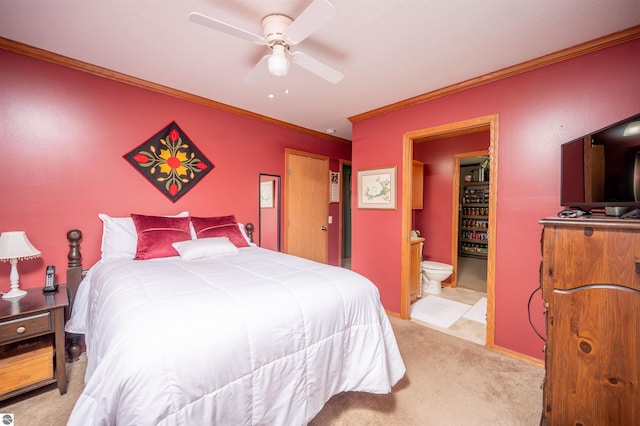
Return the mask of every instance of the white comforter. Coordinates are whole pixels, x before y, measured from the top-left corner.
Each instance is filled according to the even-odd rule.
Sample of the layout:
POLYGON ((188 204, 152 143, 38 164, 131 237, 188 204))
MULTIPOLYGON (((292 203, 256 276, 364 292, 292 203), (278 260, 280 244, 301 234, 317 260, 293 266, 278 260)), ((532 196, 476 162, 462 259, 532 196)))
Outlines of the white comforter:
POLYGON ((251 246, 234 253, 196 261, 181 261, 179 257, 146 261, 118 260, 101 261, 92 267, 80 287, 67 331, 86 333, 88 364, 84 389, 69 419, 69 425, 188 425, 304 425, 317 414, 332 395, 348 390, 385 393, 404 375, 405 369, 388 319, 380 303, 377 288, 364 277, 351 271, 251 246))

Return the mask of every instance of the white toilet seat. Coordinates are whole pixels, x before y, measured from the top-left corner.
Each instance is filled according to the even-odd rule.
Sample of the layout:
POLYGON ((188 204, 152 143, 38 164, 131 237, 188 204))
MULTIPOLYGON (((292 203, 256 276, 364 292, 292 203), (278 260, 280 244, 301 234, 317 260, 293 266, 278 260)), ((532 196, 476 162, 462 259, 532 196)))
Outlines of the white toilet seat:
POLYGON ((423 261, 422 264, 422 269, 427 269, 444 272, 449 271, 447 272, 452 272, 453 270, 453 266, 451 265, 439 262, 431 261, 423 261))

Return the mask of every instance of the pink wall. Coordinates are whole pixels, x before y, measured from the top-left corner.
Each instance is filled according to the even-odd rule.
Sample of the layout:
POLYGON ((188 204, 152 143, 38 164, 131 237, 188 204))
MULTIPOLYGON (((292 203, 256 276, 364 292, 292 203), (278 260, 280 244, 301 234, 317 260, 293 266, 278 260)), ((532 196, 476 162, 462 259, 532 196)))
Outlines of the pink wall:
MULTIPOLYGON (((527 318, 527 302, 530 294, 539 286, 540 242, 541 226, 537 223, 540 218, 555 215, 559 210, 560 144, 640 112, 640 97, 638 93, 638 71, 640 67, 640 39, 629 42, 468 90, 359 122, 354 124, 352 160, 355 175, 359 169, 399 165, 398 176, 402 176, 402 135, 407 132, 496 113, 499 114, 498 148, 497 239, 495 344, 515 352, 542 359, 543 342, 533 332, 527 318)), ((401 264, 400 253, 401 211, 373 211, 353 209, 353 264, 356 271, 364 273, 380 287, 383 303, 388 310, 399 312, 401 264)), ((540 300, 537 296, 533 309, 533 320, 539 329, 544 329, 540 300)))
MULTIPOLYGON (((25 230, 31 241, 43 254, 41 259, 20 262, 19 269, 22 288, 41 287, 44 282, 44 265, 55 264, 59 281, 64 282, 67 250, 66 232, 77 227, 84 233, 82 248, 84 265, 89 266, 100 257, 101 223, 96 215, 101 212, 116 216, 127 216, 131 213, 152 214, 171 214, 186 210, 200 216, 235 214, 239 221, 258 223, 258 173, 284 175, 285 147, 331 156, 331 170, 337 170, 340 159, 350 159, 351 144, 331 141, 293 130, 196 104, 34 59, 0 49, 0 144, 2 151, 0 158, 1 202, 0 209, 0 231, 25 230), (214 169, 189 192, 174 204, 143 178, 122 156, 174 120, 214 165, 214 169)), ((339 219, 330 226, 330 264, 338 264, 338 241, 339 219)), ((0 263, 0 290, 7 291, 9 286, 9 264, 0 263)), ((338 206, 330 205, 330 213, 339 218, 338 206)))
MULTIPOLYGON (((401 209, 391 210, 362 210, 357 208, 357 173, 358 169, 397 167, 397 188, 401 187, 402 162, 401 158, 402 130, 394 120, 383 120, 384 116, 379 119, 372 119, 356 123, 354 129, 352 148, 352 228, 351 265, 353 270, 367 277, 378 287, 384 307, 389 311, 400 312, 401 240, 401 209)), ((401 206, 402 194, 398 193, 396 205, 401 206)), ((388 114, 393 117, 398 114, 388 114)))
POLYGON ((413 211, 414 227, 421 231, 421 236, 426 237, 423 253, 424 259, 438 262, 451 263, 451 244, 453 174, 455 164, 454 159, 455 154, 485 150, 489 148, 489 133, 486 131, 449 138, 418 143, 414 143, 414 159, 424 162, 424 196, 423 209, 413 211))

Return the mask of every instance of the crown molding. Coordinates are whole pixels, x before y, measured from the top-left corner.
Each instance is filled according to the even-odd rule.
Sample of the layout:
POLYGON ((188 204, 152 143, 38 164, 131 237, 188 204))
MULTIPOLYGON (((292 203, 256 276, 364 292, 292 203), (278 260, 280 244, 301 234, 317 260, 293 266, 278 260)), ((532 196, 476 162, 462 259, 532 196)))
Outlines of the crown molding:
POLYGON ((439 89, 366 112, 348 118, 353 123, 426 102, 438 98, 499 80, 559 62, 639 38, 640 38, 640 25, 587 42, 549 54, 512 66, 439 89))
POLYGON ((336 142, 351 143, 350 140, 298 126, 226 104, 148 81, 85 62, 9 39, 0 37, 0 48, 9 51, 94 75, 177 98, 179 99, 239 115, 300 132, 324 139, 336 142))

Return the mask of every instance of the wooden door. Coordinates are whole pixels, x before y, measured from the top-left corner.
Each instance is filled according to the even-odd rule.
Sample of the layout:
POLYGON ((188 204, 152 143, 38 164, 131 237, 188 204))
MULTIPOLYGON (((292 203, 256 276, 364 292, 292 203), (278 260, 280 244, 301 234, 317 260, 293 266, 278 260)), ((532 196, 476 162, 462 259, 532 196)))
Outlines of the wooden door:
POLYGON ((329 157, 290 150, 287 150, 286 155, 287 170, 285 182, 285 252, 291 254, 324 263, 328 263, 328 217, 329 195, 329 157))

